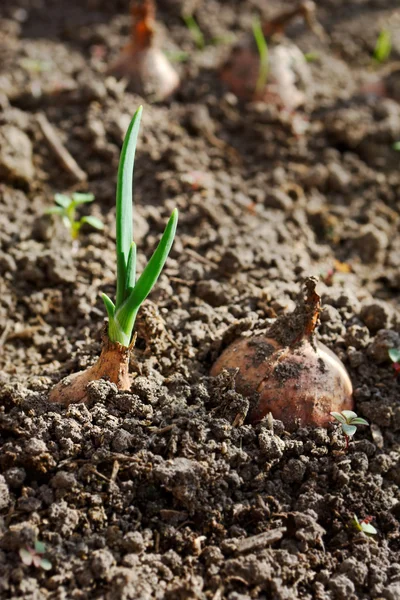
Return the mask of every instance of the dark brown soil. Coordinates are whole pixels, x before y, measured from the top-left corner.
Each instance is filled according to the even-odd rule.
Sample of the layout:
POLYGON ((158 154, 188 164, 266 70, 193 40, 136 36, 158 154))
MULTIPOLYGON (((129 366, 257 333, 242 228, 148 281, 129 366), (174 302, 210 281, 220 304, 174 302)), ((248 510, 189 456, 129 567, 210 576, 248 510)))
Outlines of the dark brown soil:
POLYGON ((208 45, 198 50, 180 17, 183 1, 160 0, 158 15, 165 33, 164 49, 189 52, 187 63, 176 63, 183 86, 169 104, 150 105, 104 73, 125 42, 129 28, 128 1, 2 0, 0 27, 0 470, 0 597, 36 600, 138 600, 359 599, 400 599, 400 389, 388 356, 388 348, 400 347, 399 293, 400 287, 400 155, 392 146, 400 137, 400 98, 378 98, 361 90, 386 66, 372 65, 371 55, 380 30, 391 29, 393 46, 389 64, 400 60, 400 18, 397 0, 320 0, 317 14, 328 36, 322 42, 297 21, 287 34, 304 53, 319 53, 310 66, 314 84, 306 106, 293 115, 263 103, 242 104, 222 88, 216 73, 233 40, 249 30, 260 6, 270 15, 291 2, 243 0, 199 2, 195 15, 208 45), (244 424, 250 400, 235 392, 233 376, 209 377, 210 368, 218 353, 238 336, 267 326, 275 316, 290 311, 304 277, 319 276, 323 307, 318 337, 346 363, 354 386, 357 413, 372 424, 359 429, 347 452, 340 428, 284 430, 283 424, 269 417, 256 426, 244 424), (89 386, 89 405, 58 406, 47 403, 49 389, 64 376, 93 364, 98 356, 105 313, 99 293, 115 294, 114 199, 119 150, 130 118, 140 102, 145 104, 135 174, 135 233, 142 270, 174 205, 181 209, 178 236, 166 268, 137 322, 138 342, 130 371, 138 373, 129 392, 120 393, 104 380, 89 386), (84 229, 75 254, 63 226, 42 215, 56 192, 93 191, 97 201, 83 209, 104 219, 105 232, 84 229), (36 114, 43 112, 88 178, 81 184, 63 167, 45 141, 36 114), (18 550, 42 540, 53 567, 49 571, 22 564, 18 550), (351 523, 371 516, 378 535, 368 537, 351 523))

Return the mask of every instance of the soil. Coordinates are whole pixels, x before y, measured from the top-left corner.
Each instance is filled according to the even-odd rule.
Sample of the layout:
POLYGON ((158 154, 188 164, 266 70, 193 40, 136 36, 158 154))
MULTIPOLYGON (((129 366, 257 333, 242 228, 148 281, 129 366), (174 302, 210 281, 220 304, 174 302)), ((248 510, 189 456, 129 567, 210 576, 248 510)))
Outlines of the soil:
POLYGON ((249 31, 259 9, 272 16, 292 2, 243 0, 198 2, 195 15, 207 41, 204 49, 198 49, 180 16, 184 2, 159 0, 158 16, 169 56, 178 50, 188 52, 187 61, 174 63, 183 85, 169 103, 151 104, 124 89, 124 84, 105 74, 130 32, 128 1, 2 0, 0 62, 0 445, 0 597, 5 599, 244 600, 250 599, 395 600, 400 599, 400 390, 387 350, 400 345, 399 293, 400 285, 399 154, 392 145, 400 139, 400 97, 381 98, 365 91, 371 81, 400 58, 398 0, 320 0, 317 15, 327 35, 322 41, 297 21, 287 31, 287 37, 305 53, 317 53, 310 67, 314 85, 304 106, 293 114, 265 102, 241 103, 219 82, 217 66, 225 60, 233 42, 249 31), (345 362, 353 383, 357 414, 369 420, 370 427, 360 426, 348 449, 338 424, 327 429, 298 427, 292 434, 270 416, 255 426, 244 423, 250 401, 235 391, 234 375, 209 376, 210 368, 222 349, 236 338, 267 326, 272 319, 293 309, 294 300, 306 276, 318 276, 323 306, 318 337, 345 362), (63 377, 93 364, 99 355, 105 312, 99 293, 115 294, 115 183, 120 147, 131 116, 141 102, 144 110, 135 171, 135 232, 141 270, 153 249, 174 206, 180 209, 179 233, 163 274, 137 320, 138 340, 130 371, 136 374, 130 391, 118 393, 114 385, 104 380, 89 385, 89 403, 64 407, 47 402, 50 389, 63 377), (75 190, 93 192, 97 200, 82 211, 104 219, 105 232, 84 228, 75 252, 62 224, 43 214, 57 192, 69 193, 75 190), (87 177, 85 182, 64 167, 44 138, 36 115, 43 113, 87 177), (18 550, 33 546, 36 539, 44 543, 51 570, 23 565, 18 550), (383 28, 392 31, 392 53, 386 65, 373 64, 371 57, 379 33, 383 28), (369 537, 354 527, 353 518, 371 518, 377 534, 369 537))

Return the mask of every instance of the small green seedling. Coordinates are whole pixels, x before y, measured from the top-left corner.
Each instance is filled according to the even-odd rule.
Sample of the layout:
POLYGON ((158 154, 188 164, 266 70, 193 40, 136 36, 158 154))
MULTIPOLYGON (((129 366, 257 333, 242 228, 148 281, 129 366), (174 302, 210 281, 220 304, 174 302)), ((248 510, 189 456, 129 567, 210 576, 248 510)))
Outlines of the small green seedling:
POLYGON ((394 348, 390 348, 388 352, 390 358, 393 364, 393 368, 395 372, 396 376, 400 374, 400 350, 394 348))
POLYGON ((33 565, 37 568, 41 568, 46 571, 52 569, 52 563, 47 559, 42 557, 46 553, 46 548, 44 543, 39 541, 35 541, 34 548, 27 546, 24 548, 20 548, 19 553, 21 560, 24 565, 29 566, 33 565))
POLYGON ((386 61, 389 57, 391 53, 392 47, 391 33, 387 30, 382 30, 379 34, 376 43, 373 55, 374 60, 378 63, 382 63, 386 61))
POLYGON ((346 440, 346 448, 348 448, 350 439, 353 437, 357 430, 357 425, 369 425, 369 423, 364 419, 358 416, 355 412, 349 410, 345 410, 340 413, 336 412, 331 412, 330 415, 334 417, 340 424, 346 440))
POLYGON ((20 60, 20 65, 27 71, 33 73, 42 73, 50 70, 52 65, 48 61, 33 59, 25 57, 20 60))
POLYGON ((400 141, 396 141, 398 142, 393 143, 392 148, 397 151, 400 151, 400 141))
POLYGON ((176 51, 172 50, 171 51, 167 50, 163 50, 165 55, 171 62, 175 62, 180 63, 187 62, 190 57, 190 56, 189 52, 177 50, 176 51))
POLYGON ((59 215, 62 219, 64 224, 70 231, 72 240, 76 240, 78 238, 80 230, 84 224, 87 224, 98 230, 102 230, 104 226, 102 222, 97 218, 92 216, 83 216, 80 220, 76 220, 76 207, 82 204, 94 202, 94 195, 89 193, 80 193, 74 192, 71 197, 63 194, 55 194, 54 199, 57 206, 53 206, 45 211, 45 214, 54 215, 59 215))
POLYGON ((354 515, 354 517, 352 521, 353 526, 359 531, 364 533, 367 535, 375 535, 378 533, 376 529, 370 522, 371 521, 373 517, 369 516, 360 521, 356 515, 354 515))
POLYGON ((269 54, 267 42, 263 32, 261 23, 259 19, 256 19, 253 23, 253 33, 259 55, 259 70, 255 93, 261 93, 267 83, 269 70, 269 54))
MULTIPOLYGON (((203 51, 207 44, 208 45, 230 44, 235 39, 233 34, 219 35, 214 37, 206 41, 204 35, 193 14, 191 13, 182 14, 182 19, 189 31, 198 49, 203 51)), ((189 59, 190 55, 188 52, 164 52, 170 60, 178 62, 183 62, 189 59)))
POLYGON ((186 26, 189 30, 195 43, 197 48, 201 50, 205 48, 205 39, 203 34, 193 14, 182 14, 182 18, 186 26))
POLYGON ((102 294, 109 320, 108 333, 109 339, 113 342, 118 342, 122 345, 129 348, 137 312, 155 284, 163 268, 170 251, 175 235, 178 218, 177 208, 173 211, 159 244, 140 277, 136 280, 136 245, 133 239, 133 218, 132 191, 134 160, 142 110, 141 106, 136 112, 131 122, 126 135, 121 153, 117 181, 116 208, 116 244, 117 266, 117 284, 115 305, 106 294, 102 294))
POLYGON ((304 54, 304 59, 305 57, 306 62, 314 62, 319 60, 320 58, 320 53, 318 52, 309 52, 304 54))

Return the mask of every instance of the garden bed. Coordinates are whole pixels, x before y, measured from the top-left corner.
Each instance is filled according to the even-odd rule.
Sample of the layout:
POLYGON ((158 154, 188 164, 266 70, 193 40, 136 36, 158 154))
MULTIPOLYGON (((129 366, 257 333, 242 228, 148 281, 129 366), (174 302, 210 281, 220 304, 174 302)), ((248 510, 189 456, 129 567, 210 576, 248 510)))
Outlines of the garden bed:
MULTIPOLYGON (((228 54, 227 38, 250 30, 259 2, 203 0, 195 13, 206 40, 223 39, 199 50, 180 17, 181 2, 159 2, 158 19, 171 34, 163 46, 172 54, 178 49, 188 52, 187 62, 174 64, 182 76, 182 86, 170 103, 148 104, 104 72, 125 41, 129 30, 128 2, 30 2, 4 0, 1 20, 0 65, 0 445, 0 597, 6 599, 246 600, 252 598, 340 600, 400 598, 400 390, 387 350, 400 347, 399 297, 400 283, 400 155, 392 146, 400 137, 400 99, 379 98, 360 92, 382 67, 370 59, 380 30, 393 30, 391 61, 399 60, 400 46, 394 0, 320 1, 317 15, 328 36, 323 42, 297 22, 287 32, 303 52, 318 55, 309 65, 315 86, 305 108, 292 115, 260 102, 243 104, 221 87, 216 68, 228 54), (318 276, 323 306, 318 337, 345 362, 353 383, 356 412, 372 425, 359 428, 348 449, 339 427, 303 428, 288 434, 281 422, 268 418, 254 426, 245 423, 249 400, 236 392, 232 376, 209 377, 212 364, 229 341, 292 309, 305 276, 318 276), (105 380, 90 384, 88 405, 57 406, 48 402, 49 391, 60 378, 93 364, 99 353, 105 314, 100 293, 115 294, 115 187, 120 147, 130 119, 141 102, 144 110, 135 166, 135 239, 138 245, 139 273, 155 246, 175 205, 181 211, 177 237, 159 283, 139 313, 131 373, 137 373, 130 392, 119 392, 105 380), (62 224, 44 214, 57 192, 91 191, 97 199, 82 210, 104 221, 105 232, 83 229, 76 252, 62 224), (49 145, 37 115, 44 115, 81 169, 66 168, 49 145), (51 570, 23 565, 19 552, 37 541, 44 542, 51 570), (353 524, 370 516, 378 534, 368 537, 353 524)), ((291 3, 265 2, 271 14, 291 3)))

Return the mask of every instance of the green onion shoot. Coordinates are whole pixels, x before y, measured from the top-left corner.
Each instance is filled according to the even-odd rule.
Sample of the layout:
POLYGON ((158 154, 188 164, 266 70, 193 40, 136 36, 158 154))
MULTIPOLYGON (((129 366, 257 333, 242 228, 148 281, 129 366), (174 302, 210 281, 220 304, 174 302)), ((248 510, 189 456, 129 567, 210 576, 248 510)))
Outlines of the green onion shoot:
POLYGON ((153 288, 165 264, 174 240, 178 218, 177 208, 173 211, 158 245, 144 270, 137 279, 136 274, 136 245, 133 239, 133 209, 132 194, 134 161, 142 111, 142 106, 136 112, 128 128, 121 152, 117 180, 116 205, 116 252, 117 274, 115 303, 106 294, 102 294, 108 317, 107 334, 103 336, 103 345, 101 354, 97 362, 87 370, 68 377, 55 386, 50 395, 51 401, 67 404, 86 401, 86 385, 92 381, 104 378, 116 384, 118 389, 125 390, 130 388, 129 366, 129 355, 135 340, 133 333, 136 316, 141 305, 153 288))

